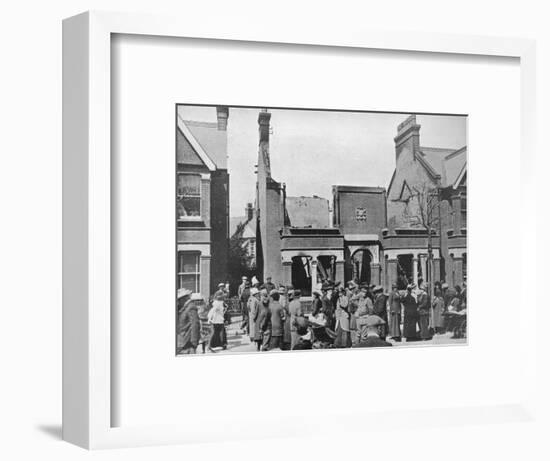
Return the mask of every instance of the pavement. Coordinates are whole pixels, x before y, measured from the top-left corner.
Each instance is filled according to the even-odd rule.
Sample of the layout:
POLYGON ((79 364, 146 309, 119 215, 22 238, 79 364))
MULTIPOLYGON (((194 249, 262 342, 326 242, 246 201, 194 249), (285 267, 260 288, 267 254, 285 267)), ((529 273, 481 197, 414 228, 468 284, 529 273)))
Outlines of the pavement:
MULTIPOLYGON (((250 340, 249 336, 239 328, 242 321, 242 315, 232 317, 232 321, 226 328, 228 344, 226 350, 217 349, 215 353, 218 354, 253 353, 257 352, 256 344, 250 340)), ((435 335, 431 340, 409 342, 403 341, 399 343, 388 338, 387 340, 395 347, 423 347, 432 345, 436 346, 451 345, 467 344, 467 338, 462 338, 458 339, 452 338, 452 332, 439 335, 435 335)), ((214 353, 207 350, 208 354, 214 353)))

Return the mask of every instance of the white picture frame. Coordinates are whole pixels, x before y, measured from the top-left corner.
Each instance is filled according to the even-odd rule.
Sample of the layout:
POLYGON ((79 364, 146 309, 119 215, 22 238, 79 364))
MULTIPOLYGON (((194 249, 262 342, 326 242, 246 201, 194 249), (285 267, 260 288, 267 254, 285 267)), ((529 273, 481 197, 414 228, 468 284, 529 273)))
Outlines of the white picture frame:
MULTIPOLYGON (((63 21, 63 439, 89 449, 181 443, 202 439, 177 426, 151 426, 111 427, 111 376, 117 365, 111 361, 110 341, 111 303, 110 232, 111 145, 110 120, 111 34, 133 34, 145 36, 184 37, 322 46, 363 48, 417 52, 514 57, 520 59, 521 75, 521 156, 522 178, 526 186, 536 171, 535 146, 535 43, 526 39, 364 30, 348 32, 288 27, 283 28, 267 22, 259 26, 228 23, 222 32, 205 22, 183 22, 174 18, 122 13, 88 12, 63 21)), ((463 411, 442 410, 465 421, 483 414, 486 420, 510 419, 534 411, 536 404, 534 391, 523 402, 493 409, 474 408, 463 411)), ((521 187, 522 219, 530 220, 536 214, 534 202, 526 197, 528 187, 521 187)), ((535 279, 536 255, 523 254, 518 263, 535 279)), ((535 386, 535 359, 526 361, 524 379, 528 386, 535 386)), ((247 436, 232 432, 233 439, 247 436)), ((429 416, 415 415, 417 422, 429 416)), ((524 315, 532 315, 527 306, 524 315)))

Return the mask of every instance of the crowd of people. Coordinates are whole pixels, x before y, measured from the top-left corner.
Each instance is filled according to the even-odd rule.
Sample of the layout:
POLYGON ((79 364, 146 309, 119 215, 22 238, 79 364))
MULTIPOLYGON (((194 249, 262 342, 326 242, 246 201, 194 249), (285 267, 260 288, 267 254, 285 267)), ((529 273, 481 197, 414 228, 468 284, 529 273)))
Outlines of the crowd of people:
MULTIPOLYGON (((426 341, 437 335, 453 332, 454 337, 460 337, 465 334, 466 304, 466 279, 462 286, 449 287, 446 283, 436 282, 430 297, 426 285, 420 278, 417 285, 411 282, 401 291, 395 283, 387 294, 381 286, 362 284, 351 281, 346 284, 326 282, 312 292, 311 305, 301 302, 302 291, 291 286, 273 283, 269 276, 263 284, 254 276, 250 281, 244 275, 237 294, 242 320, 240 327, 242 335, 248 335, 257 351, 363 347, 390 347, 396 342, 426 341)), ((231 321, 228 308, 229 290, 226 284, 221 284, 208 302, 199 294, 183 289, 178 290, 178 315, 177 354, 193 354, 201 346, 203 352, 227 349, 226 325, 231 321)))

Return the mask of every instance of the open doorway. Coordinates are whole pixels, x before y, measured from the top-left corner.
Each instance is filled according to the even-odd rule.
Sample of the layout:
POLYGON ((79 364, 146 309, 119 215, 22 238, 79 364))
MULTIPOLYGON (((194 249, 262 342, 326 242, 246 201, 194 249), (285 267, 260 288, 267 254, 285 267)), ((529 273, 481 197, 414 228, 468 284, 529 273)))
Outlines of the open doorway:
POLYGON ((353 279, 356 283, 361 284, 371 284, 371 268, 372 256, 371 252, 367 249, 360 249, 353 253, 352 258, 353 275, 353 279))

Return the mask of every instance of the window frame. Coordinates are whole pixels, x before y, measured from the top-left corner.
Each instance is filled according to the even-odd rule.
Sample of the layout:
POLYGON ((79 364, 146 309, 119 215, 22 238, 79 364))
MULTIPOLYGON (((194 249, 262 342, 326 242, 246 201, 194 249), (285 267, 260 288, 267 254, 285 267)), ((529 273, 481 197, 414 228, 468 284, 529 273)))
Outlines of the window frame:
POLYGON ((195 251, 181 250, 177 252, 177 265, 178 289, 183 287, 181 282, 183 276, 188 275, 193 275, 196 277, 195 282, 195 289, 193 292, 197 293, 201 292, 201 251, 195 251), (185 272, 179 269, 183 269, 183 261, 179 259, 184 257, 184 255, 191 255, 197 258, 196 261, 195 266, 196 272, 185 272))
POLYGON ((202 210, 203 212, 202 195, 202 175, 199 173, 187 172, 183 172, 179 171, 181 172, 177 172, 176 193, 178 203, 186 197, 195 198, 199 198, 199 212, 198 216, 180 216, 178 212, 177 221, 203 221, 202 210), (199 178, 199 189, 198 194, 179 194, 179 186, 180 176, 195 176, 199 178))

